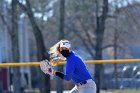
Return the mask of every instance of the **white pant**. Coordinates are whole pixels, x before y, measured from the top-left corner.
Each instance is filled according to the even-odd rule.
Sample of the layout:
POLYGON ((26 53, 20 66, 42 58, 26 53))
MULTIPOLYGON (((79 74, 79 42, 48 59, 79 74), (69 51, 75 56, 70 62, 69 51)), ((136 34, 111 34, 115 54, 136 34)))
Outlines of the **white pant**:
POLYGON ((96 93, 96 85, 94 81, 90 79, 86 81, 88 82, 87 83, 83 85, 77 86, 76 84, 75 87, 69 92, 72 93, 96 93))

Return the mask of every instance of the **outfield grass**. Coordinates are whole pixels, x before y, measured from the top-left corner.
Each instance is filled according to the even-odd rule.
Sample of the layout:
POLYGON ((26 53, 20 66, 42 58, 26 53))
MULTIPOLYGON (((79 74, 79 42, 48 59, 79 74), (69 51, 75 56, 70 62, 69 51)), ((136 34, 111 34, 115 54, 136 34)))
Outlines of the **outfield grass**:
POLYGON ((121 90, 102 90, 101 93, 140 93, 140 90, 133 89, 129 89, 125 90, 127 89, 123 90, 119 89, 121 90))
MULTIPOLYGON (((123 90, 119 89, 121 90, 102 90, 101 93, 140 93, 140 89, 138 90, 133 89, 129 89, 125 90, 127 89, 123 90)), ((26 90, 25 93, 39 93, 39 90, 26 90)), ((58 93, 55 91, 51 91, 51 93, 58 93)), ((69 91, 65 91, 62 93, 69 93, 69 91)))

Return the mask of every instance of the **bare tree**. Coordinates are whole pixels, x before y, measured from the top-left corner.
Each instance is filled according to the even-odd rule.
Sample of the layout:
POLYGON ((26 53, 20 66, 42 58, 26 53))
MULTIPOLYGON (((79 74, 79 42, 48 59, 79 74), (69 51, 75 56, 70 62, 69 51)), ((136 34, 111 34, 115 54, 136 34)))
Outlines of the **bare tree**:
MULTIPOLYGON (((27 0, 26 0, 26 4, 25 5, 21 3, 17 0, 16 1, 21 8, 22 9, 27 13, 25 14, 27 14, 32 26, 33 30, 33 34, 34 34, 37 46, 37 55, 38 61, 44 60, 45 59, 49 59, 49 55, 46 51, 45 45, 44 42, 42 33, 40 29, 35 20, 35 19, 31 6, 29 1, 27 0)), ((50 77, 45 75, 46 74, 44 74, 39 70, 40 75, 41 75, 40 90, 41 93, 50 93, 50 77)))
MULTIPOLYGON (((95 48, 96 46, 95 50, 96 52, 95 57, 96 55, 95 59, 97 60, 101 60, 102 58, 102 52, 103 38, 105 27, 105 22, 107 17, 108 11, 108 0, 103 0, 103 3, 102 12, 100 16, 99 13, 98 1, 96 1, 96 6, 97 4, 96 11, 96 26, 97 24, 96 31, 96 45, 95 48)), ((103 65, 98 65, 100 64, 96 65, 95 66, 95 79, 97 86, 97 93, 100 93, 101 85, 102 76, 103 72, 103 65)))
MULTIPOLYGON (((11 35, 12 47, 13 61, 15 62, 19 62, 19 53, 18 38, 18 18, 17 5, 16 0, 12 0, 11 6, 12 8, 12 13, 11 11, 12 15, 11 13, 12 17, 12 20, 11 18, 12 24, 12 29, 11 32, 12 30, 11 35)), ((13 85, 14 93, 21 93, 21 89, 20 91, 21 86, 19 85, 21 85, 20 82, 20 67, 13 67, 13 85)))

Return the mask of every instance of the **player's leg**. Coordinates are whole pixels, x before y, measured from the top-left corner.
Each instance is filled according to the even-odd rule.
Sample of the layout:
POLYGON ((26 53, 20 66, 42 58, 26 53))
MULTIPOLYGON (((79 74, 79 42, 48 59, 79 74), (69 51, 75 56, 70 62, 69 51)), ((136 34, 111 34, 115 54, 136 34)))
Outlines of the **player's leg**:
POLYGON ((69 93, 79 93, 76 85, 69 93))
POLYGON ((96 85, 94 81, 92 82, 90 82, 84 85, 78 87, 78 89, 79 93, 96 93, 96 85))
POLYGON ((92 87, 83 87, 85 88, 81 88, 79 89, 78 87, 78 89, 79 93, 96 93, 96 89, 95 89, 92 87))

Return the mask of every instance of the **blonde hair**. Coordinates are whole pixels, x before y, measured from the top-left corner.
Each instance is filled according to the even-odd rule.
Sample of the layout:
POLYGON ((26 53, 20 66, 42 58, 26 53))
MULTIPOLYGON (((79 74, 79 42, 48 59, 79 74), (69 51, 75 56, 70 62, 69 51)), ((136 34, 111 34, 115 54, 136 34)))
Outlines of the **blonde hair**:
POLYGON ((50 57, 56 56, 60 56, 60 51, 59 48, 60 50, 60 45, 62 42, 66 42, 71 43, 67 40, 60 40, 60 41, 51 47, 49 51, 50 57))

